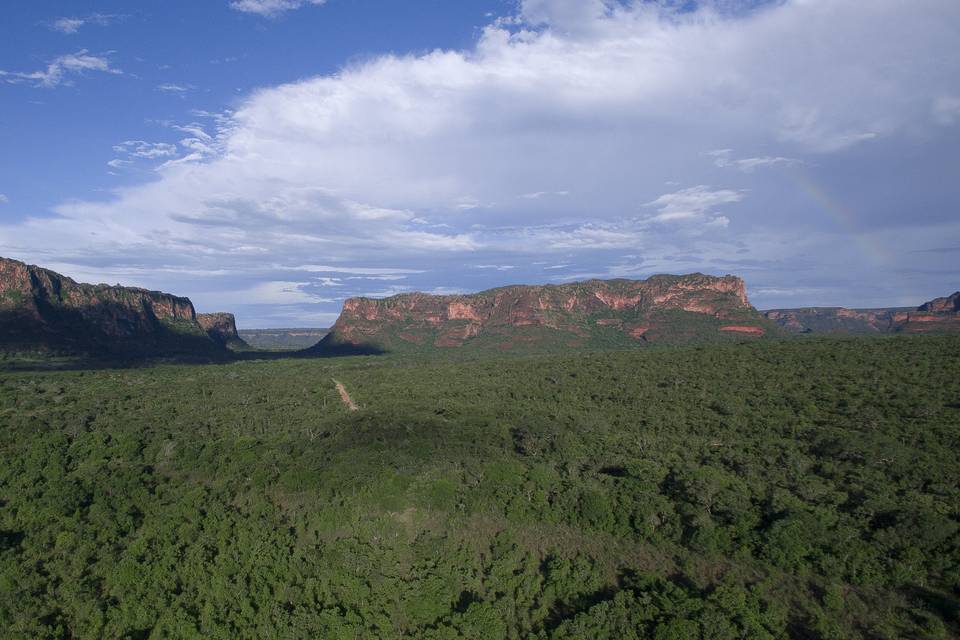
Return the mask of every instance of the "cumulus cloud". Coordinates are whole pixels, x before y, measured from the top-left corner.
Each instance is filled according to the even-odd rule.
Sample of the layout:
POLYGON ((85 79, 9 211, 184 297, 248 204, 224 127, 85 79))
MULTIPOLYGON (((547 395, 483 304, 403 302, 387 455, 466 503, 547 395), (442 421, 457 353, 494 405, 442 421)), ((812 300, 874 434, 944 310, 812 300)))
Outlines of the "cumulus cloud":
MULTIPOLYGON (((491 23, 469 50, 381 56, 351 64, 335 74, 261 89, 242 99, 234 112, 176 127, 180 156, 166 158, 157 181, 117 190, 109 200, 65 202, 55 213, 0 227, 0 251, 47 251, 78 262, 133 260, 226 268, 266 282, 307 282, 295 269, 309 264, 411 269, 416 286, 457 286, 461 278, 501 272, 465 266, 513 264, 512 279, 528 276, 534 263, 616 265, 612 252, 642 255, 642 269, 750 269, 770 275, 786 253, 807 262, 790 235, 807 232, 797 207, 824 205, 802 184, 787 199, 770 166, 850 166, 868 144, 895 159, 903 142, 923 128, 951 122, 954 109, 942 96, 956 95, 960 61, 954 53, 960 4, 943 0, 844 2, 837 0, 792 0, 745 11, 726 11, 711 2, 694 11, 672 10, 669 3, 586 0, 525 0, 516 14, 491 23), (743 159, 730 154, 704 158, 703 149, 770 149, 743 159)), ((235 9, 271 16, 305 3, 291 0, 234 2, 235 9)), ((853 212, 836 237, 871 219, 847 206, 853 212)))
POLYGON ((272 17, 288 11, 298 9, 307 5, 323 5, 327 0, 235 0, 229 4, 231 8, 238 11, 255 14, 263 16, 272 17))
POLYGON ((22 83, 31 82, 37 87, 52 88, 62 84, 70 84, 73 75, 83 75, 88 72, 100 72, 119 75, 123 72, 112 66, 110 61, 105 55, 93 55, 84 49, 72 54, 60 56, 48 63, 46 69, 32 72, 20 72, 0 70, 0 78, 9 83, 22 83))
POLYGON ((729 219, 716 213, 715 209, 722 205, 740 202, 743 198, 743 193, 727 189, 714 189, 703 184, 675 192, 662 195, 643 206, 657 208, 658 213, 650 218, 650 221, 658 223, 693 222, 701 223, 711 226, 725 226, 729 223, 729 219))
POLYGON ((609 17, 614 10, 614 3, 604 0, 523 0, 520 4, 522 18, 525 23, 532 26, 548 26, 553 29, 562 32, 578 32, 590 30, 604 17, 609 17))

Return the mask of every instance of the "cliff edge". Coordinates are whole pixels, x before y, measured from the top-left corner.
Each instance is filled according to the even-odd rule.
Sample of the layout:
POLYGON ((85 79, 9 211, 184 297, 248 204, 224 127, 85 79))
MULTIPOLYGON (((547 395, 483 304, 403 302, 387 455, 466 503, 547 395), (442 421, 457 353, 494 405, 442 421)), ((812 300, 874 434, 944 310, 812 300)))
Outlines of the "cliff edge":
POLYGON ((7 350, 31 350, 38 349, 90 355, 217 355, 225 346, 211 337, 199 321, 192 302, 187 298, 161 292, 129 287, 79 283, 54 271, 0 257, 0 348, 7 350))
POLYGON ((743 280, 734 276, 715 277, 697 273, 686 275, 657 275, 645 280, 595 280, 561 285, 509 286, 467 295, 402 294, 383 299, 353 298, 346 300, 340 317, 316 350, 350 347, 389 350, 423 347, 452 348, 468 345, 506 349, 527 346, 579 347, 666 341, 679 341, 718 336, 761 336, 775 326, 765 320, 749 303, 743 280))

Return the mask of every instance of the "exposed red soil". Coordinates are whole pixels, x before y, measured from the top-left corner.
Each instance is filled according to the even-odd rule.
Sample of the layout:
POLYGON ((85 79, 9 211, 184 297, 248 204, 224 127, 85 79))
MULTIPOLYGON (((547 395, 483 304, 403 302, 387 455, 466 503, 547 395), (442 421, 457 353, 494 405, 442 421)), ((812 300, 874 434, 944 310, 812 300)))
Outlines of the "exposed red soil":
POLYGON ((764 328, 754 326, 732 325, 727 326, 721 326, 718 330, 722 331, 746 334, 760 336, 764 334, 764 328))
POLYGON ((357 411, 359 408, 352 400, 343 384, 333 378, 334 383, 343 403, 347 406, 350 411, 357 411))

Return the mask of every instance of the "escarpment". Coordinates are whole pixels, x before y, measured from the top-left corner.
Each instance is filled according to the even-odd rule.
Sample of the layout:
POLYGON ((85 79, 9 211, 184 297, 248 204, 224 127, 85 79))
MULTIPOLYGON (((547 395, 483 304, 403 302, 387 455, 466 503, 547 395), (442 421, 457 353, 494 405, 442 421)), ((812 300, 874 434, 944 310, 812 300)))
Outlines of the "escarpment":
POLYGON ((772 327, 749 303, 743 280, 734 276, 717 277, 697 274, 679 276, 660 275, 644 280, 595 280, 561 285, 509 286, 467 295, 400 294, 386 299, 354 298, 346 300, 341 315, 318 349, 347 345, 397 349, 430 346, 444 348, 471 345, 504 349, 536 345, 574 347, 609 344, 684 340, 727 335, 761 336, 772 327))
POLYGON ((7 349, 43 349, 99 355, 163 355, 168 353, 209 355, 223 349, 225 343, 212 338, 199 319, 189 298, 132 287, 84 284, 50 270, 0 257, 0 347, 7 349))
POLYGON ((231 313, 217 312, 197 314, 197 322, 210 338, 219 344, 234 349, 248 348, 249 346, 239 335, 236 325, 235 316, 231 313))
POLYGON ((955 313, 960 312, 960 290, 946 297, 937 298, 925 303, 918 308, 919 312, 940 313, 955 313))
POLYGON ((816 307, 792 309, 778 309, 766 311, 765 317, 786 330, 797 333, 901 333, 908 334, 953 332, 960 331, 960 291, 946 297, 936 298, 915 308, 848 309, 841 307, 816 307))

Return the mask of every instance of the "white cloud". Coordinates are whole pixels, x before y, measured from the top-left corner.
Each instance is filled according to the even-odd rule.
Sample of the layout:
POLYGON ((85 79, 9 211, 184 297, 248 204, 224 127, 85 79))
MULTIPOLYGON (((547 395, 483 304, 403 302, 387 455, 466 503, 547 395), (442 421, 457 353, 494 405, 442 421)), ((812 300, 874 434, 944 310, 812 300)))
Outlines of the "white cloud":
POLYGON ((71 34, 77 32, 84 24, 86 20, 79 18, 62 17, 55 21, 51 24, 51 28, 66 34, 71 34))
POLYGON ((548 25, 552 28, 561 32, 578 32, 588 30, 595 25, 604 17, 608 17, 612 12, 612 4, 603 0, 522 0, 520 3, 522 16, 528 24, 535 26, 548 25))
MULTIPOLYGON (((410 285, 435 286, 453 283, 473 264, 524 266, 532 257, 586 272, 585 262, 611 264, 602 251, 641 255, 664 270, 713 265, 743 249, 755 261, 799 260, 805 219, 780 212, 780 201, 761 200, 756 191, 783 173, 760 170, 798 160, 806 169, 829 162, 841 164, 869 143, 871 152, 892 154, 920 131, 954 119, 950 95, 957 95, 960 60, 955 54, 960 3, 944 0, 845 2, 838 0, 789 0, 734 17, 709 8, 683 13, 664 9, 665 2, 606 2, 602 0, 526 0, 519 15, 491 23, 469 50, 368 57, 333 74, 258 90, 240 100, 235 111, 172 127, 179 154, 154 158, 166 161, 153 182, 117 190, 109 200, 66 202, 49 215, 0 226, 0 251, 61 255, 77 261, 131 261, 222 268, 268 282, 309 282, 310 265, 359 265, 387 272, 354 275, 395 276, 394 266, 423 274, 410 285), (702 158, 704 148, 776 149, 735 159, 719 188, 704 187, 715 173, 702 158), (645 215, 630 219, 646 201, 645 215)), ((305 3, 288 0, 252 2, 233 3, 236 9, 270 16, 305 3)), ((868 224, 871 209, 864 207, 856 224, 868 224)), ((807 192, 795 188, 790 197, 800 202, 807 192)))
POLYGON ((114 68, 107 57, 90 54, 86 49, 78 52, 57 57, 48 64, 46 69, 33 72, 16 72, 0 70, 0 77, 9 83, 16 83, 33 82, 35 87, 52 88, 62 84, 71 84, 70 75, 82 75, 88 72, 101 72, 118 75, 122 73, 119 69, 114 68))
POLYGON ((212 308, 227 309, 240 305, 286 305, 313 304, 325 302, 333 302, 332 298, 319 295, 308 290, 313 284, 309 282, 283 281, 265 281, 250 287, 236 290, 218 291, 210 291, 202 293, 202 300, 206 306, 212 308))
POLYGON ((244 292, 244 303, 263 304, 279 304, 310 303, 317 302, 320 297, 307 292, 302 289, 311 283, 299 282, 273 281, 259 284, 244 292))
POLYGON ((122 153, 137 158, 150 159, 169 158, 177 155, 177 150, 175 145, 168 143, 160 142, 154 143, 141 140, 130 140, 119 143, 113 147, 113 152, 122 153))
POLYGON ((352 276, 345 278, 348 280, 360 280, 383 281, 396 281, 405 279, 408 277, 404 275, 377 275, 373 276, 352 276))
POLYGON ((706 155, 714 157, 714 162, 715 166, 723 168, 733 168, 748 173, 752 173, 756 168, 778 166, 793 166, 803 163, 798 159, 779 156, 771 156, 767 155, 763 156, 743 158, 733 158, 731 149, 718 149, 706 153, 706 155))
POLYGON ((191 87, 190 86, 182 85, 171 83, 164 83, 166 84, 161 84, 156 87, 159 91, 167 93, 184 93, 190 91, 191 87))
POLYGON ((455 208, 462 211, 466 211, 479 208, 483 205, 476 199, 468 196, 464 196, 457 199, 454 205, 455 208))
POLYGON ((635 248, 643 244, 644 236, 641 230, 615 225, 605 225, 585 224, 569 229, 547 229, 531 231, 528 235, 529 245, 553 251, 560 250, 602 250, 635 248))
POLYGON ((464 294, 469 292, 461 287, 434 287, 425 292, 430 294, 440 296, 459 295, 464 294))
POLYGON ((204 129, 202 124, 194 123, 184 125, 179 125, 175 124, 171 127, 179 131, 191 134, 195 138, 205 142, 210 142, 213 138, 204 129))
POLYGON ((0 194, 0 204, 7 204, 9 203, 9 199, 5 194, 1 193, 0 194))
POLYGON ((337 273, 354 274, 366 276, 378 276, 378 279, 400 277, 398 274, 417 274, 424 273, 424 270, 396 268, 381 268, 359 267, 307 264, 303 264, 293 267, 289 267, 275 266, 279 269, 285 268, 300 271, 315 273, 337 273))
POLYGON ((535 200, 548 196, 565 197, 569 195, 569 191, 537 191, 539 192, 534 192, 523 194, 519 197, 526 199, 535 200))
POLYGON ((716 190, 704 185, 700 185, 660 196, 643 206, 655 208, 660 212, 648 219, 652 222, 660 223, 679 222, 695 222, 709 224, 715 226, 726 226, 729 221, 726 217, 717 215, 714 211, 718 206, 740 202, 743 198, 743 193, 727 189, 716 190))
POLYGON ((49 27, 53 30, 66 34, 74 34, 85 25, 90 24, 101 26, 106 26, 122 18, 122 16, 107 14, 102 14, 96 13, 82 17, 62 17, 50 23, 49 27))
POLYGON ((298 9, 307 5, 323 5, 327 0, 235 0, 230 3, 231 8, 238 11, 255 14, 263 16, 272 17, 287 11, 298 9))

